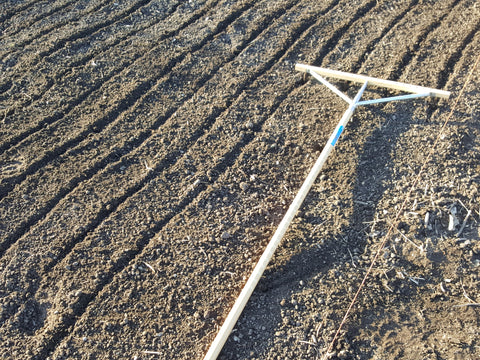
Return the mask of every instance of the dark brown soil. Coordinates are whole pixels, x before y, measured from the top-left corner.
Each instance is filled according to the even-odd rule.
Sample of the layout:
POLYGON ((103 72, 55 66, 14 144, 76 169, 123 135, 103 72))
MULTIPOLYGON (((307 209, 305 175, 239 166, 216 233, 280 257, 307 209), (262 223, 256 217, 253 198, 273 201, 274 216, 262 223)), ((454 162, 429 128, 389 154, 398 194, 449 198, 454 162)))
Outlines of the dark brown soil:
MULTIPOLYGON (((480 126, 479 67, 468 78, 480 50, 480 7, 476 0, 407 1, 205 0, 173 1, 145 0, 5 1, 0 6, 0 359, 201 359, 301 184, 347 106, 324 86, 293 69, 298 62, 453 91, 450 100, 423 99, 358 108, 271 262, 219 357, 223 359, 315 359, 323 356, 351 300, 395 217, 399 214, 397 226, 389 238, 334 347, 329 359, 480 359, 480 126), (442 127, 454 107, 446 128, 442 127)), ((370 87, 364 97, 384 97, 395 93, 370 87)), ((338 85, 351 96, 359 87, 342 82, 338 85)))

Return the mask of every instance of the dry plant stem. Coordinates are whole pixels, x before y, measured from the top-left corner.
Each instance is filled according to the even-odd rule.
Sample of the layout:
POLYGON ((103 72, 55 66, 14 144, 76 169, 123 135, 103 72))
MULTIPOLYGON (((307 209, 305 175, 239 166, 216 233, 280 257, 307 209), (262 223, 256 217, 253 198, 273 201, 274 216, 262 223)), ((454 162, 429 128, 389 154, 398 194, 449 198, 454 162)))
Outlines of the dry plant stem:
POLYGON ((466 292, 464 286, 462 282, 462 284, 463 296, 471 303, 475 303, 475 301, 470 298, 466 292))
POLYGON ((149 264, 146 262, 142 262, 154 273, 156 273, 155 269, 149 264))
POLYGON ((351 252, 350 249, 347 248, 348 251, 351 258, 352 264, 355 268, 357 267, 355 263, 351 252))
MULTIPOLYGON (((327 355, 331 352, 348 317, 374 266, 382 250, 393 231, 395 226, 397 229, 398 221, 406 206, 407 201, 419 182, 422 174, 425 168, 437 147, 437 145, 441 138, 457 106, 459 101, 462 97, 466 87, 470 80, 477 66, 480 59, 480 54, 476 59, 476 60, 464 84, 461 89, 451 110, 443 124, 436 138, 434 143, 426 157, 404 200, 396 215, 394 220, 390 226, 386 235, 375 254, 374 258, 367 271, 355 295, 346 311, 346 312, 335 334, 333 339, 328 347, 326 352, 322 358, 322 360, 327 360, 327 355)), ((472 306, 469 304, 465 304, 465 306, 472 306)))
POLYGON ((393 224, 389 221, 391 227, 394 227, 398 234, 408 242, 412 244, 415 247, 421 252, 422 252, 425 250, 422 248, 423 247, 418 245, 410 239, 398 229, 396 228, 395 224, 393 224))
POLYGON ((480 303, 467 303, 465 304, 461 304, 452 306, 453 308, 466 307, 471 306, 476 307, 480 307, 480 303))
POLYGON ((461 227, 457 233, 456 236, 459 237, 463 231, 466 225, 467 221, 471 214, 471 210, 468 210, 467 214, 461 226, 461 227))
POLYGON ((157 351, 144 351, 142 352, 146 354, 156 355, 160 355, 163 354, 157 351))
POLYGON ((467 212, 471 212, 470 209, 465 206, 463 202, 459 199, 456 200, 461 204, 461 205, 467 212))

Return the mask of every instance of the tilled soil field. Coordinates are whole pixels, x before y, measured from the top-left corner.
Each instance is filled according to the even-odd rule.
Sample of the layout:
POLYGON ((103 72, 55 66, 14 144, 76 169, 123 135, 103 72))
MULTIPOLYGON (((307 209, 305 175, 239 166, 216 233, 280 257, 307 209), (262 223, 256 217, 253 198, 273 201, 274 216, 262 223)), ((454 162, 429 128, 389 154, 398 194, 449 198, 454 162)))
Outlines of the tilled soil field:
MULTIPOLYGON (((321 359, 391 224, 394 228, 328 359, 480 359, 480 96, 480 69, 474 65, 480 50, 480 4, 475 0, 406 1, 206 0, 54 1, 4 0, 0 10, 0 359, 201 359, 210 344, 289 205, 347 105, 319 83, 293 69, 297 62, 452 91, 450 100, 421 99, 359 108, 352 119, 267 269, 219 357, 223 359, 321 359)), ((377 98, 396 94, 383 89, 369 88, 364 97, 377 98)), ((338 85, 352 96, 359 86, 344 82, 338 85)))

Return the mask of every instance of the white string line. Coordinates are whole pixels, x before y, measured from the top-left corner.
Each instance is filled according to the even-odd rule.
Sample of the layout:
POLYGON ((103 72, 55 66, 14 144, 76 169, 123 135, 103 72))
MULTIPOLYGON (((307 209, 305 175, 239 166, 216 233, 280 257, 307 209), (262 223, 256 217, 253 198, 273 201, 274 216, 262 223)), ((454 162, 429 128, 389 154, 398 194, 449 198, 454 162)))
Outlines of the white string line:
POLYGON ((322 357, 322 360, 327 360, 328 356, 331 352, 335 343, 339 336, 340 332, 348 317, 374 266, 378 258, 388 239, 392 233, 394 228, 396 229, 398 224, 399 219, 413 190, 419 182, 422 174, 431 157, 436 149, 438 143, 457 106, 459 101, 462 97, 466 87, 469 82, 480 59, 480 54, 474 64, 452 108, 437 136, 434 143, 426 157, 424 162, 417 175, 403 202, 396 215, 378 249, 364 277, 341 322, 329 346, 322 357))

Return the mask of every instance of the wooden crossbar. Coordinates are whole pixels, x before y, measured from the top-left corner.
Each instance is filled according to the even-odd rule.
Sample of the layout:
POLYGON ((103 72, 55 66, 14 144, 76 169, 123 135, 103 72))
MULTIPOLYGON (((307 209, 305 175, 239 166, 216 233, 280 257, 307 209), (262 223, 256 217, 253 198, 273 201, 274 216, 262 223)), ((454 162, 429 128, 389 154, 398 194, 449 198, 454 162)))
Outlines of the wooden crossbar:
POLYGON ((369 85, 404 91, 418 94, 423 93, 429 93, 430 96, 448 99, 451 93, 448 91, 441 90, 404 83, 366 76, 334 70, 297 63, 295 67, 297 71, 309 73, 313 72, 322 76, 359 83, 363 83, 368 82, 369 85))

